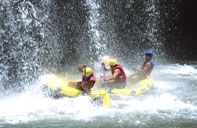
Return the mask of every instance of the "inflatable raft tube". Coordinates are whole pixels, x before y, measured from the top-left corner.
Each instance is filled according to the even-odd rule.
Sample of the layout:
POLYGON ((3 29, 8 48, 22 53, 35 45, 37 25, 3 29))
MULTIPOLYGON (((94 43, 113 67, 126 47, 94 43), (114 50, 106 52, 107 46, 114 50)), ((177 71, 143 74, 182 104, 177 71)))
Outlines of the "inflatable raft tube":
MULTIPOLYGON (((40 79, 41 83, 46 87, 52 91, 56 93, 59 93, 60 95, 72 97, 77 97, 83 93, 83 92, 82 88, 80 88, 76 85, 77 82, 81 82, 81 79, 69 79, 53 74, 47 74, 40 77, 40 79), (73 84, 74 82, 75 84, 73 84)), ((98 98, 103 97, 106 92, 103 88, 102 90, 97 90, 89 92, 90 97, 93 98, 98 98)))
POLYGON ((133 86, 132 85, 130 88, 128 84, 125 89, 114 89, 110 92, 114 93, 112 94, 116 96, 123 95, 139 95, 149 91, 152 87, 153 85, 153 80, 151 79, 145 79, 141 81, 137 84, 133 86))
POLYGON ((40 79, 41 83, 45 86, 54 91, 66 96, 75 97, 80 96, 78 95, 82 94, 83 91, 69 86, 70 83, 75 82, 80 82, 80 80, 78 79, 72 79, 62 78, 56 75, 52 74, 47 74, 40 77, 40 79))
MULTIPOLYGON (((77 97, 83 93, 83 90, 77 87, 77 85, 73 85, 73 83, 81 82, 81 79, 69 79, 53 74, 47 74, 40 77, 40 80, 43 85, 53 91, 61 95, 66 96, 73 97, 77 97)), ((125 89, 113 89, 111 92, 112 94, 116 96, 121 95, 139 95, 144 93, 150 90, 153 85, 153 80, 151 79, 145 79, 141 81, 136 85, 130 87, 128 84, 125 89)), ((104 96, 106 92, 104 88, 99 89, 93 90, 89 93, 89 94, 91 98, 100 98, 104 96)))

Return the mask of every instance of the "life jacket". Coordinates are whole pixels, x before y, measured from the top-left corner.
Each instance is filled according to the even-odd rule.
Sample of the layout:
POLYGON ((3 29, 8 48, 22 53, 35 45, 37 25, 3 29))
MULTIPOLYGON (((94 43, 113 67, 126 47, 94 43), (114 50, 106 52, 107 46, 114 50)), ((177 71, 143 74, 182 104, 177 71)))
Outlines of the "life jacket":
POLYGON ((153 69, 154 65, 152 62, 153 61, 148 60, 150 61, 145 61, 144 60, 143 67, 149 62, 151 63, 151 68, 144 74, 146 75, 150 75, 153 69))
POLYGON ((118 69, 122 70, 121 71, 120 75, 119 73, 116 79, 114 80, 118 82, 122 82, 126 81, 127 77, 125 72, 124 72, 123 68, 119 63, 117 66, 113 66, 111 69, 112 76, 113 75, 115 70, 118 69))
MULTIPOLYGON (((86 89, 87 87, 88 86, 92 87, 90 89, 93 87, 96 81, 93 73, 92 74, 87 80, 86 78, 86 89), (92 85, 89 85, 90 82, 92 82, 92 85)), ((85 78, 84 76, 82 79, 82 82, 84 82, 85 78)), ((85 88, 85 85, 84 86, 85 88)))

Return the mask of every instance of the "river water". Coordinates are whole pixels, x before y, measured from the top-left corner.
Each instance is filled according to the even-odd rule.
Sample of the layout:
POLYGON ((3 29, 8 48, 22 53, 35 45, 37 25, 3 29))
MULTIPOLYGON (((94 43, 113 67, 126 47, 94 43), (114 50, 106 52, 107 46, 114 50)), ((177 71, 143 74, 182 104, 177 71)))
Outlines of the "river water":
MULTIPOLYGON (((52 128, 63 127, 67 128, 86 127, 101 127, 110 128, 119 127, 126 128, 124 127, 149 128, 156 128, 160 127, 165 128, 195 128, 197 124, 197 95, 196 97, 197 89, 197 70, 196 61, 189 64, 166 64, 156 65, 151 77, 154 81, 154 86, 150 91, 142 95, 136 96, 124 96, 116 97, 111 95, 111 107, 102 107, 102 101, 93 101, 89 96, 82 96, 75 98, 69 98, 65 97, 57 99, 52 99, 54 98, 44 96, 39 81, 30 86, 27 87, 24 92, 16 93, 15 90, 7 90, 1 93, 0 106, 0 127, 3 128, 11 127, 18 128, 25 128, 29 127, 36 128, 45 128, 43 127, 52 128), (9 95, 5 95, 9 93, 9 95)), ((128 70, 127 71, 128 74, 133 73, 128 70)))
MULTIPOLYGON (((113 128, 120 127, 125 128, 129 127, 136 128, 195 128, 197 125, 197 85, 197 62, 187 62, 171 63, 164 60, 158 59, 165 57, 165 54, 174 54, 165 52, 171 48, 165 48, 165 27, 167 21, 163 18, 168 17, 167 9, 172 8, 172 11, 176 13, 176 8, 172 5, 166 5, 162 1, 150 0, 145 1, 141 0, 136 1, 128 0, 125 3, 120 0, 109 1, 99 0, 64 1, 59 0, 55 1, 49 0, 36 1, 26 0, 1 0, 0 3, 0 38, 0 78, 0 128, 74 128, 78 127, 113 128), (134 67, 130 64, 141 62, 141 58, 146 50, 150 50, 154 52, 154 59, 155 65, 154 70, 150 77, 154 82, 153 88, 148 92, 142 95, 136 96, 124 96, 116 97, 110 94, 111 100, 111 107, 102 107, 102 100, 93 101, 89 96, 80 96, 76 98, 71 98, 65 97, 57 99, 46 96, 42 89, 42 85, 38 79, 39 75, 51 72, 67 74, 70 77, 80 77, 74 73, 78 65, 82 63, 87 63, 86 58, 88 55, 93 63, 97 62, 102 56, 107 55, 118 60, 125 68, 127 75, 132 74, 131 68, 134 67), (161 62, 166 61, 166 63, 161 62)), ((102 73, 99 69, 100 63, 93 70, 102 73)), ((170 20, 176 19, 177 15, 170 20)), ((176 50, 183 51, 177 47, 176 50)))

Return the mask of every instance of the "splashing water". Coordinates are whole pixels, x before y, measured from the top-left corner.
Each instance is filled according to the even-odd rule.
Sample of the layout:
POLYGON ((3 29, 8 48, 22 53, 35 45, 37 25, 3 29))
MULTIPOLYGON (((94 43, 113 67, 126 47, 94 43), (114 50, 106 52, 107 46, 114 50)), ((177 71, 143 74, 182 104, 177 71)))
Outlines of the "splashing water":
MULTIPOLYGON (((13 96, 2 96, 0 104, 0 122, 5 125, 7 124, 19 126, 23 125, 28 126, 28 122, 35 122, 35 125, 43 125, 38 122, 47 121, 49 124, 45 126, 49 126, 51 121, 58 126, 67 122, 72 126, 79 126, 74 122, 83 122, 81 126, 84 127, 88 123, 90 127, 97 126, 103 126, 103 124, 108 123, 110 127, 114 126, 118 127, 124 125, 125 127, 132 126, 146 126, 150 127, 155 126, 159 126, 159 122, 165 121, 164 127, 171 126, 181 126, 181 122, 192 119, 193 120, 197 120, 196 116, 197 114, 197 107, 196 96, 190 97, 197 92, 191 91, 184 93, 185 89, 190 90, 194 87, 195 84, 191 84, 188 87, 188 82, 181 82, 181 77, 173 77, 180 82, 172 82, 175 80, 168 79, 168 77, 164 80, 154 76, 158 75, 157 72, 161 75, 167 76, 170 75, 178 75, 180 74, 169 71, 164 70, 167 66, 159 66, 155 68, 151 78, 154 80, 154 85, 152 89, 147 93, 143 95, 137 96, 131 96, 115 97, 111 95, 111 101, 112 105, 106 108, 102 106, 102 99, 95 101, 87 96, 82 96, 75 98, 68 98, 52 99, 52 98, 43 96, 43 93, 41 89, 41 85, 37 84, 30 86, 32 87, 27 88, 25 92, 20 94, 13 94, 13 96), (56 120, 61 121, 60 125, 55 123, 56 120), (102 123, 97 122, 98 118, 102 123), (118 122, 115 125, 114 122, 118 122), (132 118, 132 122, 130 121, 132 118)), ((179 68, 175 65, 166 65, 176 69, 180 69, 184 67, 184 65, 179 65, 179 68)), ((190 72, 190 68, 194 68, 193 66, 187 65, 188 69, 184 73, 190 72)), ((191 122, 191 125, 194 125, 194 122, 191 122)))
POLYGON ((106 48, 106 44, 102 41, 105 40, 107 40, 105 36, 105 32, 100 29, 100 25, 102 22, 102 15, 100 14, 100 10, 101 8, 99 2, 95 0, 86 0, 86 5, 89 9, 88 15, 89 13, 88 21, 89 29, 89 33, 88 31, 90 38, 90 52, 92 52, 96 55, 97 55, 98 59, 102 54, 103 56, 103 52, 107 50, 106 48))
MULTIPOLYGON (((102 100, 93 100, 87 96, 82 96, 75 98, 64 97, 59 99, 54 99, 50 97, 46 97, 39 82, 37 82, 37 77, 46 70, 54 71, 61 65, 62 59, 69 58, 67 55, 73 57, 69 48, 68 44, 79 46, 81 45, 72 44, 72 42, 84 40, 77 35, 78 40, 72 40, 75 35, 80 34, 71 29, 73 27, 78 31, 80 27, 76 27, 68 17, 79 16, 70 3, 65 2, 66 5, 61 8, 57 8, 61 3, 46 0, 37 2, 16 0, 12 1, 2 0, 0 9, 1 9, 0 15, 5 18, 0 21, 2 24, 0 34, 2 43, 0 44, 1 48, 0 57, 1 60, 0 67, 1 72, 0 77, 0 127, 93 127, 160 127, 161 125, 164 127, 196 127, 197 115, 196 87, 197 71, 195 65, 189 64, 182 65, 180 64, 168 64, 156 66, 151 77, 154 81, 154 87, 146 94, 134 97, 133 96, 117 97, 111 96, 111 106, 107 108, 102 106, 102 100), (71 15, 64 13, 66 21, 71 24, 67 26, 62 27, 64 20, 59 20, 62 15, 58 16, 64 10, 72 12, 71 15), (11 82, 19 85, 23 88, 18 94, 17 85, 12 89, 11 82), (70 37, 62 36, 62 33, 69 33, 70 37), (66 31, 61 32, 61 28, 66 29, 66 31), (7 88, 11 88, 8 92, 7 88)), ((120 19, 121 22, 114 22, 112 25, 113 31, 105 31, 101 28, 104 17, 107 17, 115 11, 120 11, 109 6, 109 10, 112 9, 112 13, 101 13, 102 7, 102 2, 94 0, 87 0, 81 6, 88 9, 88 15, 87 19, 88 25, 88 35, 90 39, 90 52, 95 53, 91 56, 97 55, 98 59, 103 50, 107 50, 107 42, 113 41, 117 43, 114 37, 117 33, 113 32, 116 30, 124 31, 124 28, 129 31, 134 30, 134 34, 142 36, 142 41, 147 39, 154 44, 155 50, 159 50, 160 44, 155 42, 160 41, 157 24, 159 15, 156 4, 154 0, 146 1, 143 7, 146 13, 141 16, 137 20, 138 15, 133 15, 136 19, 132 29, 126 29, 127 24, 120 19), (144 20, 143 16, 148 19, 146 23, 139 27, 139 23, 144 20), (111 34, 112 38, 107 37, 107 33, 111 34), (146 17, 147 13, 150 17, 146 17)), ((124 46, 124 44, 117 44, 112 49, 119 48, 114 56, 118 58, 123 57, 123 53, 128 51, 124 47, 132 48, 129 46, 124 46)), ((121 43, 121 39, 132 39, 127 41, 135 42, 139 38, 126 33, 122 38, 118 39, 121 43)), ((129 1, 126 9, 133 7, 134 1, 129 1)), ((131 74, 130 68, 125 67, 126 73, 131 74)), ((135 51, 141 50, 141 47, 135 47, 135 51)), ((138 56, 142 54, 141 52, 136 52, 138 56)), ((120 61, 124 66, 126 61, 120 61)), ((71 71, 72 65, 68 65, 71 71)), ((131 43, 128 45, 135 45, 135 43, 131 43)), ((75 53, 81 53, 79 50, 75 53)), ((123 14, 121 18, 124 20, 123 14)), ((149 44, 152 47, 152 43, 149 44)))

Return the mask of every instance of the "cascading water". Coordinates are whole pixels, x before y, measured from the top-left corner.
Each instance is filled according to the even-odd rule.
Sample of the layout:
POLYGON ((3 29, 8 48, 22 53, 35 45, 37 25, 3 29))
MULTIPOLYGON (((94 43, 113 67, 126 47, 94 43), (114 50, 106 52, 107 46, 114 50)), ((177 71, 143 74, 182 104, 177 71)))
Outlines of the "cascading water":
MULTIPOLYGON (((18 0, 12 1, 3 0, 1 3, 1 11, 0 15, 5 18, 1 18, 1 50, 0 54, 1 64, 1 81, 3 88, 10 88, 15 87, 20 90, 19 88, 30 84, 38 79, 39 75, 45 72, 59 72, 62 66, 62 61, 67 54, 72 55, 70 53, 71 51, 67 44, 69 43, 63 37, 69 36, 68 31, 64 36, 59 24, 63 21, 57 20, 58 16, 57 14, 61 8, 56 7, 59 3, 48 1, 49 0, 35 2, 27 1, 22 1, 18 0), (55 9, 51 7, 53 5, 55 9)), ((68 60, 72 56, 67 56, 68 60)), ((66 19, 69 20, 69 18, 66 19)))
POLYGON ((90 38, 91 42, 93 42, 90 47, 95 47, 96 52, 92 50, 98 57, 98 53, 103 55, 102 53, 109 55, 112 57, 120 59, 122 61, 126 61, 130 64, 139 63, 141 58, 146 50, 150 50, 158 54, 154 54, 158 61, 160 56, 162 56, 165 50, 163 48, 163 43, 164 37, 162 36, 163 32, 162 28, 163 26, 163 21, 161 18, 160 6, 160 2, 152 0, 135 2, 133 1, 125 1, 127 2, 118 1, 108 2, 99 0, 101 1, 85 1, 89 9, 89 18, 88 18, 90 38), (134 59, 128 59, 132 57, 134 59), (140 6, 140 8, 137 7, 140 6))
MULTIPOLYGON (((95 46, 95 51, 96 53, 94 54, 98 55, 101 53, 99 52, 106 50, 105 48, 105 44, 103 43, 101 39, 103 38, 101 34, 101 31, 99 31, 99 25, 101 21, 100 22, 101 17, 100 19, 101 16, 99 12, 100 7, 99 3, 96 2, 96 0, 86 0, 86 4, 88 8, 89 6, 89 18, 88 22, 89 26, 89 32, 88 32, 90 35, 90 46, 93 46, 95 46)), ((94 52, 91 48, 91 47, 90 48, 90 52, 94 52)))
POLYGON ((110 30, 108 31, 104 28, 102 27, 104 26, 108 23, 104 21, 106 16, 102 13, 102 11, 101 7, 102 1, 92 0, 86 0, 86 1, 85 5, 88 11, 88 16, 87 20, 88 24, 88 35, 90 39, 89 44, 89 50, 88 50, 91 60, 99 62, 97 61, 101 59, 104 55, 109 55, 110 53, 110 49, 114 47, 114 46, 109 47, 110 42, 111 43, 110 39, 111 39, 107 33, 111 33, 114 31, 110 30))
POLYGON ((0 2, 0 38, 0 61, 0 124, 0 128, 11 127, 104 127, 108 128, 113 127, 146 127, 151 128, 156 127, 181 127, 185 128, 190 127, 196 127, 197 115, 196 87, 197 71, 196 62, 189 62, 186 64, 164 64, 156 63, 151 77, 154 81, 154 86, 148 93, 138 96, 133 96, 115 97, 111 95, 111 106, 107 108, 102 106, 99 101, 93 101, 89 96, 82 96, 75 98, 70 98, 66 97, 58 99, 44 96, 37 78, 44 73, 53 72, 57 73, 63 69, 68 69, 64 72, 76 72, 76 67, 72 69, 73 65, 75 66, 77 62, 87 62, 83 59, 89 54, 93 61, 106 54, 116 58, 123 64, 129 75, 133 73, 130 68, 134 65, 140 66, 144 51, 150 49, 156 54, 154 60, 159 62, 158 57, 164 52, 162 48, 164 46, 162 28, 163 19, 161 19, 160 1, 149 0, 147 1, 140 0, 136 1, 129 0, 125 2, 121 0, 107 1, 98 0, 74 1, 52 1, 48 0, 40 1, 16 0, 10 1, 4 0, 0 2), (6 88, 11 88, 8 93, 3 93, 9 90, 6 88), (17 89, 22 90, 16 94, 17 89))
POLYGON ((34 4, 29 1, 7 1, 5 0, 1 2, 1 17, 5 17, 1 19, 1 58, 0 56, 1 62, 1 69, 0 67, 1 73, 2 83, 4 87, 9 88, 16 86, 24 86, 31 83, 34 78, 38 78, 37 76, 43 71, 47 69, 47 67, 54 67, 56 62, 58 66, 58 60, 61 59, 61 55, 57 53, 59 53, 61 49, 60 45, 56 44, 57 40, 56 38, 49 38, 53 32, 49 31, 50 27, 45 27, 50 24, 51 20, 49 20, 49 16, 50 16, 48 8, 50 7, 50 2, 46 1, 36 3, 37 5, 34 4), (45 9, 41 9, 42 6, 45 9))
POLYGON ((147 12, 148 17, 149 17, 146 24, 146 32, 144 33, 144 37, 147 37, 147 41, 148 39, 150 44, 148 48, 152 51, 154 51, 156 53, 160 53, 162 56, 161 52, 164 52, 162 51, 163 43, 162 45, 163 41, 162 38, 159 36, 161 36, 161 32, 159 32, 161 28, 159 27, 161 20, 159 7, 158 9, 157 4, 158 4, 160 3, 154 0, 149 0, 151 1, 147 1, 143 4, 147 5, 145 7, 145 12, 147 12))

